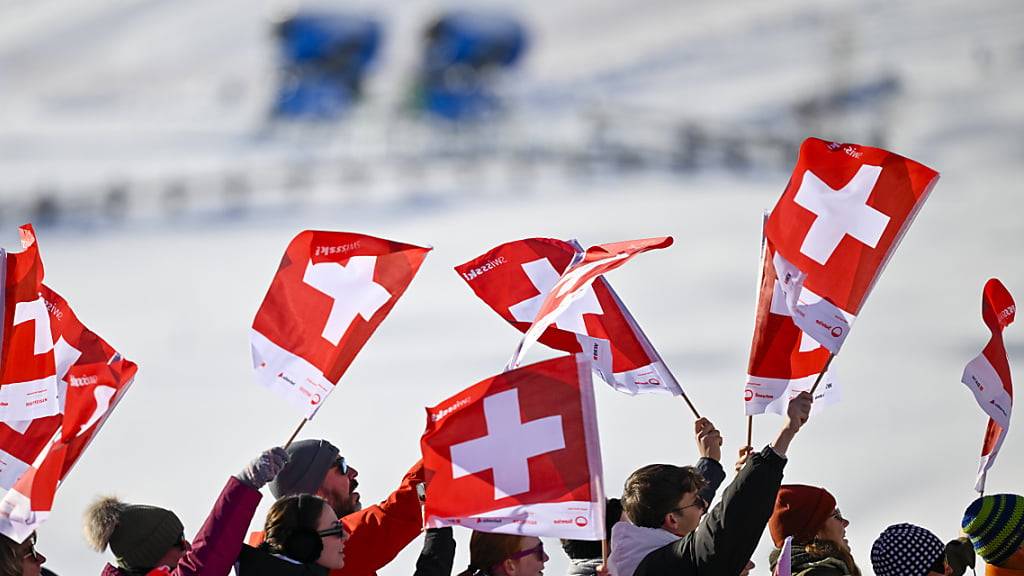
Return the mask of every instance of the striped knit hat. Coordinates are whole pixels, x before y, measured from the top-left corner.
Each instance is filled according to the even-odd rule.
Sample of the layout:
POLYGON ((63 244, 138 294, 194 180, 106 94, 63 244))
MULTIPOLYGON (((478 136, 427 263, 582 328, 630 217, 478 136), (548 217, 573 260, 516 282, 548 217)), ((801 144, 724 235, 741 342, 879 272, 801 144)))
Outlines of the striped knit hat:
POLYGON ((1012 556, 1024 543, 1024 497, 1010 494, 998 494, 978 498, 966 509, 962 522, 963 531, 970 539, 977 553, 989 564, 1000 565, 1012 556))

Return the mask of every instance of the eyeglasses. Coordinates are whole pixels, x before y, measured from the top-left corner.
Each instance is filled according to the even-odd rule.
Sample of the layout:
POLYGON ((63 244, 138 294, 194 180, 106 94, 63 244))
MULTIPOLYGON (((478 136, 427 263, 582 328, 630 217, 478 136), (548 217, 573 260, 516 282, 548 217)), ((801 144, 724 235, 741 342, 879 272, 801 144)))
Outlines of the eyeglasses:
POLYGON ((24 559, 30 559, 36 562, 42 562, 45 558, 34 548, 35 540, 35 535, 28 541, 28 546, 22 557, 24 559))
POLYGON ((846 520, 842 515, 839 509, 838 508, 832 513, 831 517, 839 521, 840 522, 845 522, 846 520))
POLYGON ((691 507, 699 507, 703 513, 708 510, 708 503, 698 494, 697 494, 692 504, 687 505, 675 508, 669 512, 680 513, 684 510, 691 507))
POLYGON ((339 523, 335 523, 332 527, 316 532, 322 538, 334 536, 343 536, 345 533, 345 529, 343 525, 339 523))
POLYGON ((340 456, 335 460, 334 466, 339 470, 342 475, 347 475, 349 468, 344 457, 340 456))

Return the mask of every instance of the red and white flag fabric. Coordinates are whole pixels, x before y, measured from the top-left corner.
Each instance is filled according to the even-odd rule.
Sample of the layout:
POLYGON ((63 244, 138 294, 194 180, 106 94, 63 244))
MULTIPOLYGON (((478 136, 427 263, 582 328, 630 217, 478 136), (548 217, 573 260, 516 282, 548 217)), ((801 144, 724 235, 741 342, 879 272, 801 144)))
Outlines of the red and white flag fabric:
MULTIPOLYGON (((596 372, 612 387, 627 394, 652 393, 682 394, 681 388, 633 317, 604 277, 598 277, 539 335, 539 341, 550 347, 570 353, 586 352, 596 372)), ((477 296, 508 322, 524 333, 529 330, 547 296, 576 258, 582 258, 582 248, 574 242, 545 238, 529 238, 503 244, 478 257, 454 268, 477 296)))
POLYGON ((961 381, 970 388, 983 411, 990 417, 983 444, 978 477, 975 489, 983 493, 987 472, 992 466, 1009 428, 1013 399, 1013 392, 1010 368, 1003 340, 1003 331, 1015 319, 1015 303, 1009 292, 999 280, 994 278, 988 280, 983 290, 982 303, 982 318, 991 333, 990 340, 979 355, 966 365, 961 381))
POLYGON ((574 539, 598 540, 604 537, 604 496, 601 490, 602 467, 590 366, 585 359, 577 355, 561 357, 512 370, 482 381, 427 410, 427 426, 421 442, 426 479, 425 520, 427 527, 458 525, 480 531, 574 539))
POLYGON ((766 233, 776 250, 772 260, 794 322, 832 353, 838 352, 870 291, 938 179, 938 172, 912 160, 882 149, 809 138, 802 145, 794 172, 785 191, 768 219, 766 233))
POLYGON ((306 230, 297 235, 289 245, 254 321, 250 334, 253 362, 258 382, 283 396, 308 419, 312 418, 366 342, 403 294, 431 248, 412 245, 354 233, 306 230))
MULTIPOLYGON (((794 323, 772 261, 775 252, 771 242, 766 241, 763 246, 761 280, 755 323, 744 393, 745 413, 749 416, 768 412, 784 415, 789 400, 804 391, 809 391, 828 361, 829 351, 794 323)), ((840 400, 840 388, 832 367, 823 377, 816 391, 812 411, 817 411, 840 400)))
POLYGON ((792 554, 792 536, 788 536, 785 540, 779 554, 773 576, 792 576, 792 562, 791 558, 792 554))
MULTIPOLYGON (((48 517, 58 488, 133 381, 138 366, 124 358, 101 338, 82 324, 62 297, 42 283, 42 266, 31 225, 20 228, 25 252, 6 255, 8 273, 24 264, 10 259, 28 257, 36 261, 33 268, 38 270, 36 295, 42 302, 47 316, 32 319, 38 325, 46 325, 46 330, 37 332, 34 336, 49 343, 45 346, 52 354, 52 362, 39 362, 29 347, 4 344, 4 363, 17 363, 22 370, 38 370, 28 376, 44 377, 52 370, 57 389, 54 414, 19 420, 4 420, 0 425, 0 514, 0 532, 18 542, 24 541, 48 517)), ((23 287, 15 283, 15 292, 23 295, 10 300, 11 293, 5 294, 4 302, 25 301, 23 287)))

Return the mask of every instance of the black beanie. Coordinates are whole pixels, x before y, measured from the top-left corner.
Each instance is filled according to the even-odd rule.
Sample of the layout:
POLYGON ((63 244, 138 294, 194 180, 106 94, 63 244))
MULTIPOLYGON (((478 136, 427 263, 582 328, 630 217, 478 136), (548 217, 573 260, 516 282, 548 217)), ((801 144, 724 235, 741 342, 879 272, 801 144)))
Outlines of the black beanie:
POLYGON ((287 449, 289 460, 285 466, 269 484, 270 490, 274 497, 279 499, 285 496, 301 494, 316 494, 323 482, 329 470, 336 460, 339 454, 339 450, 326 440, 319 440, 309 439, 292 443, 287 449))
POLYGON ((154 506, 126 504, 111 496, 97 501, 87 510, 85 520, 86 535, 91 545, 99 551, 109 547, 116 558, 118 566, 127 570, 146 570, 156 567, 158 562, 170 549, 182 540, 184 527, 178 517, 171 511, 154 506))

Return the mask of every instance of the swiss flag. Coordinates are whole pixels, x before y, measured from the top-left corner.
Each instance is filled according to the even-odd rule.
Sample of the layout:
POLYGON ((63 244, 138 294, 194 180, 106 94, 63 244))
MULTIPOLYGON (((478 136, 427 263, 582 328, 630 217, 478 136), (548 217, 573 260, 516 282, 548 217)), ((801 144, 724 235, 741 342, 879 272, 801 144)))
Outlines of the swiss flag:
MULTIPOLYGON (((553 348, 571 353, 586 352, 594 368, 608 384, 621 391, 630 394, 656 392, 680 395, 682 390, 639 326, 605 278, 597 277, 539 337, 539 341, 553 348)), ((582 258, 582 250, 578 244, 547 238, 530 238, 499 245, 486 253, 454 268, 477 296, 508 322, 524 333, 530 328, 546 298, 575 258, 582 258)))
POLYGON ((1015 302, 1005 286, 996 278, 988 280, 983 290, 982 303, 982 318, 991 333, 990 340, 979 355, 966 365, 961 381, 970 388, 983 411, 990 417, 982 449, 981 461, 976 487, 976 491, 983 492, 987 471, 992 466, 1008 430, 1013 402, 1013 394, 1011 374, 1003 339, 1003 330, 1015 319, 1015 302))
POLYGON ((47 334, 36 334, 34 338, 49 342, 56 385, 55 414, 23 420, 5 420, 0 425, 0 490, 4 491, 0 504, 0 532, 19 542, 33 532, 48 516, 58 487, 82 454, 132 382, 137 369, 135 364, 126 360, 101 338, 82 324, 64 298, 41 282, 42 267, 31 226, 21 228, 23 241, 29 241, 26 251, 9 257, 30 255, 34 263, 29 269, 39 271, 40 276, 35 277, 36 296, 42 301, 46 316, 33 318, 35 323, 47 326, 47 334))
MULTIPOLYGON (((819 374, 824 370, 830 353, 794 323, 773 264, 774 248, 770 241, 765 241, 762 262, 761 280, 755 324, 748 366, 745 390, 745 412, 749 415, 768 412, 784 414, 789 400, 801 392, 810 390, 819 374)), ((824 376, 815 392, 815 402, 812 409, 817 410, 840 399, 838 384, 831 371, 824 376)))
POLYGON ((882 149, 809 138, 802 145, 794 172, 785 191, 768 219, 766 233, 777 251, 773 259, 796 323, 832 352, 837 352, 873 286, 938 179, 938 172, 912 160, 882 149))
POLYGON ((427 487, 424 514, 428 527, 459 525, 481 531, 595 540, 604 538, 602 471, 594 401, 589 364, 579 355, 562 357, 513 370, 478 383, 427 410, 427 428, 421 440, 427 487))
POLYGON ((254 366, 259 382, 283 395, 308 418, 312 418, 365 343, 405 291, 430 249, 354 233, 304 230, 291 241, 255 319, 250 334, 254 366))

